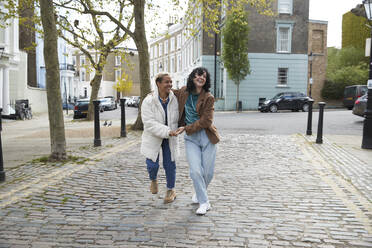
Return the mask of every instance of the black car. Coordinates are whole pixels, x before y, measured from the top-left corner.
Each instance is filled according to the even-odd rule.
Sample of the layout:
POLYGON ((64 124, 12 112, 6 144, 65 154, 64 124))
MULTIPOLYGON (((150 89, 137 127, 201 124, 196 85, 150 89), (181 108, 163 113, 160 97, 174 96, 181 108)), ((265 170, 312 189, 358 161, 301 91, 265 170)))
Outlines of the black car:
MULTIPOLYGON (((81 99, 77 101, 74 108, 74 114, 73 119, 84 118, 88 117, 87 116, 89 104, 90 100, 88 99, 81 99)), ((99 107, 99 111, 102 112, 104 111, 104 109, 102 105, 100 103, 99 107)))
POLYGON ((308 97, 304 94, 300 92, 283 92, 276 95, 271 99, 264 101, 258 108, 259 111, 264 112, 276 112, 279 110, 288 110, 297 111, 301 110, 305 112, 307 112, 309 108, 309 104, 308 102, 311 98, 308 97))

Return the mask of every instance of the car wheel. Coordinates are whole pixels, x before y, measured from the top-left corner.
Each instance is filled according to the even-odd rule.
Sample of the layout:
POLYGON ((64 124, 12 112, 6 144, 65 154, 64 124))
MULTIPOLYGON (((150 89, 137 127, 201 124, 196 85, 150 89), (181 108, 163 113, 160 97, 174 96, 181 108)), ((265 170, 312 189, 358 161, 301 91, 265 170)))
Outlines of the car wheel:
POLYGON ((352 107, 347 107, 348 110, 352 110, 354 108, 352 107))
POLYGON ((304 103, 302 107, 302 111, 304 112, 308 112, 309 110, 309 104, 308 103, 304 103))
POLYGON ((270 111, 270 112, 274 113, 278 111, 278 109, 277 105, 273 104, 269 107, 270 111))

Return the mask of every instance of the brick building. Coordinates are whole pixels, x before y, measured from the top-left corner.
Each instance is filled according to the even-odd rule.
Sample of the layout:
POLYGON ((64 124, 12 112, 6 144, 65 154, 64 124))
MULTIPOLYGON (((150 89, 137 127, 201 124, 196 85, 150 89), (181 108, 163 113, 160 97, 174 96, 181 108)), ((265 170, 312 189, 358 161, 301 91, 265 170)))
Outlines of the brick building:
POLYGON ((322 101, 321 92, 326 79, 327 57, 327 29, 328 23, 325 21, 313 20, 309 20, 309 35, 308 54, 312 56, 309 56, 309 62, 308 85, 307 89, 308 95, 311 95, 315 102, 322 101), (311 94, 310 93, 310 87, 311 79, 312 77, 311 94), (313 58, 311 62, 311 57, 313 58))

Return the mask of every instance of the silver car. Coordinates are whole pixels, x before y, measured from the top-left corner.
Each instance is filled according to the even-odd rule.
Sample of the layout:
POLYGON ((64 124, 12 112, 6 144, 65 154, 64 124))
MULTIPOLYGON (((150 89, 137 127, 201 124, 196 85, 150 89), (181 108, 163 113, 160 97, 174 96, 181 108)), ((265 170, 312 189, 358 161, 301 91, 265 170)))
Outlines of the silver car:
POLYGON ((368 94, 366 94, 360 97, 355 101, 354 106, 352 110, 352 113, 359 116, 364 117, 367 105, 368 94))

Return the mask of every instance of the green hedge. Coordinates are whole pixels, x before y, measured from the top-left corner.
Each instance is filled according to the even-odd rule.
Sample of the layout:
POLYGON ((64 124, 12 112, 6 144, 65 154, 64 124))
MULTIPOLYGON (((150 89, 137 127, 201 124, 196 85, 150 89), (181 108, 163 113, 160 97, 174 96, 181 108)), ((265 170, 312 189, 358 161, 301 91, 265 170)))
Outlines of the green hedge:
POLYGON ((365 65, 359 65, 355 66, 347 66, 330 73, 324 85, 321 93, 323 98, 328 99, 343 99, 343 91, 346 86, 355 85, 366 84, 368 77, 368 71, 365 65))
POLYGON ((342 23, 342 48, 350 47, 351 46, 356 48, 365 49, 365 42, 366 38, 370 38, 370 29, 365 25, 369 22, 368 21, 365 17, 357 16, 351 12, 350 12, 343 14, 342 23))

